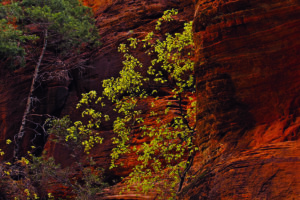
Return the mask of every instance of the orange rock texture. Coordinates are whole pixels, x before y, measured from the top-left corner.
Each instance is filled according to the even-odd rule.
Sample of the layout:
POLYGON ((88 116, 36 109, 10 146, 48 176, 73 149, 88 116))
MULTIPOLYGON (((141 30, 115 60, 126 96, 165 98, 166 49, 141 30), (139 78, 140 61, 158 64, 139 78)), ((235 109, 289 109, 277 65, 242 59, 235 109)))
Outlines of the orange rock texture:
POLYGON ((216 0, 212 1, 204 0, 198 0, 195 7, 194 32, 197 51, 197 64, 196 68, 198 109, 197 114, 198 143, 202 151, 198 157, 194 169, 196 176, 178 197, 180 199, 300 199, 300 144, 299 140, 300 120, 299 112, 300 98, 299 94, 300 82, 300 64, 298 60, 300 53, 300 1, 270 0, 257 1, 237 0, 216 0))
MULTIPOLYGON (((93 1, 84 1, 85 4, 92 7, 95 14, 96 21, 101 37, 102 46, 93 52, 85 52, 84 59, 88 58, 88 63, 81 67, 69 70, 65 79, 59 80, 52 80, 48 79, 42 82, 34 94, 41 100, 37 104, 33 113, 41 115, 46 114, 52 115, 60 117, 68 114, 74 120, 82 120, 80 110, 75 109, 76 105, 81 97, 81 94, 93 90, 101 91, 102 80, 113 76, 117 76, 122 67, 122 55, 117 50, 120 43, 125 43, 129 37, 143 37, 150 31, 154 30, 157 19, 162 16, 165 10, 175 8, 179 9, 179 15, 175 22, 169 27, 163 27, 165 32, 169 32, 182 31, 183 23, 193 19, 194 5, 193 0, 183 1, 166 1, 162 0, 146 1, 139 0, 135 1, 120 0, 106 1, 97 0, 93 1)), ((0 126, 1 146, 4 146, 6 139, 12 139, 18 130, 23 114, 32 76, 34 69, 34 63, 32 63, 25 68, 12 72, 5 70, 1 71, 0 94, 2 98, 0 101, 0 126)), ((111 124, 105 124, 102 128, 102 135, 105 139, 103 144, 98 147, 92 153, 95 157, 95 161, 102 167, 107 169, 110 162, 110 152, 112 145, 110 140, 113 135, 111 129, 111 124)), ((62 146, 47 142, 45 149, 49 156, 54 156, 58 162, 65 166, 71 165, 73 161, 70 155, 70 151, 62 146)), ((106 172, 107 179, 111 184, 120 179, 120 176, 127 176, 131 168, 136 162, 136 158, 133 156, 124 158, 127 165, 122 168, 106 172)), ((43 142, 45 142, 44 137, 34 140, 35 132, 28 128, 25 134, 22 146, 24 155, 32 144, 39 146, 38 149, 42 149, 43 142)), ((137 194, 128 194, 117 197, 119 192, 118 189, 108 191, 99 197, 108 196, 112 198, 130 199, 137 194)), ((41 69, 41 74, 48 72, 54 73, 60 71, 62 66, 50 66, 45 62, 41 69)), ((158 110, 168 102, 168 92, 165 92, 165 96, 160 99, 162 102, 156 109, 158 110)), ((53 194, 60 194, 66 192, 65 188, 59 188, 50 189, 53 194)), ((149 62, 149 57, 143 57, 143 53, 136 52, 136 54, 143 63, 149 62)), ((10 159, 12 154, 7 153, 5 159, 10 159)), ((140 195, 140 200, 147 197, 144 195, 140 195)), ((145 102, 145 108, 151 102, 145 102)), ((35 128, 34 124, 30 124, 31 128, 35 128)), ((74 66, 79 65, 75 61, 74 66)), ((111 111, 108 105, 107 111, 111 111)), ((55 64, 62 64, 56 61, 55 64)), ((48 51, 47 55, 52 53, 48 51)))
MULTIPOLYGON (((88 52, 82 57, 90 59, 85 69, 77 68, 70 70, 66 79, 42 81, 35 94, 40 100, 36 104, 34 113, 61 116, 68 114, 74 120, 80 119, 80 112, 74 108, 83 93, 92 90, 101 91, 101 80, 117 75, 122 66, 122 55, 117 52, 117 46, 131 36, 140 37, 153 29, 156 21, 166 9, 175 8, 179 9, 179 16, 173 26, 167 28, 166 33, 182 29, 182 21, 194 20, 194 37, 196 44, 196 58, 197 62, 195 71, 197 96, 197 141, 200 151, 196 157, 188 179, 178 196, 179 200, 265 199, 300 199, 300 91, 300 39, 300 0, 153 0, 149 1, 135 0, 84 0, 85 4, 93 8, 101 36, 102 46, 94 52, 88 52)), ((13 139, 20 125, 34 68, 33 64, 14 72, 0 68, 0 136, 1 150, 7 139, 13 139)), ((96 156, 96 162, 101 166, 107 168, 110 162, 109 154, 112 146, 109 140, 112 136, 110 124, 105 124, 103 131, 106 141, 92 153, 96 156)), ((115 188, 105 190, 98 199, 155 199, 155 193, 141 195, 133 192, 121 195, 117 194, 124 185, 118 184, 115 188)), ((46 148, 49 155, 56 157, 59 162, 66 166, 72 163, 67 150, 60 146, 48 142, 46 148)), ((135 157, 126 157, 128 166, 108 173, 107 178, 112 182, 129 173, 130 168, 135 162, 135 157)), ((34 143, 43 143, 45 138, 41 137, 37 140, 33 140, 35 133, 28 128, 23 143, 24 153, 34 143)), ((58 66, 49 66, 45 63, 42 67, 42 72, 55 72, 58 66)), ((168 101, 168 93, 159 100, 164 102, 168 101)), ((141 61, 145 63, 150 62, 140 54, 141 61)), ((12 155, 7 152, 5 159, 9 159, 12 155)))

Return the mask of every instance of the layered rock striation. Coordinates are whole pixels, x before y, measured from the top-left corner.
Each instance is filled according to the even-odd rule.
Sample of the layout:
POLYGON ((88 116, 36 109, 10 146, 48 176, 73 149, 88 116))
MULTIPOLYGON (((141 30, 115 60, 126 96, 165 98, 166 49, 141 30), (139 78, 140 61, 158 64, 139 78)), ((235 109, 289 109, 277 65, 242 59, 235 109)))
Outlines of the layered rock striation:
MULTIPOLYGON (((38 124, 42 124, 47 116, 52 116, 61 117, 69 114, 72 120, 82 120, 81 115, 81 110, 76 110, 76 105, 81 97, 81 94, 95 89, 99 94, 101 91, 102 80, 114 76, 118 76, 119 72, 122 68, 122 54, 117 51, 119 44, 126 42, 129 37, 143 37, 149 32, 154 30, 157 19, 162 16, 165 10, 174 8, 179 10, 179 14, 172 26, 168 27, 163 27, 164 31, 172 33, 178 31, 182 31, 183 23, 193 19, 194 4, 192 0, 184 1, 177 0, 167 1, 163 0, 145 1, 139 0, 135 1, 119 0, 85 0, 85 4, 92 7, 101 38, 101 47, 91 52, 85 52, 77 58, 71 58, 67 60, 62 60, 54 61, 50 66, 48 61, 44 62, 41 68, 41 79, 34 93, 38 100, 31 114, 39 115, 33 121, 38 124), (62 77, 61 79, 53 78, 55 77, 62 77), (43 116, 42 120, 39 116, 43 116)), ((35 64, 34 61, 25 68, 13 72, 5 71, 1 72, 0 93, 2 98, 0 101, 0 129, 1 143, 4 146, 6 139, 13 139, 19 128, 24 110, 35 64)), ((104 138, 104 143, 96 148, 92 153, 98 165, 107 169, 110 163, 110 154, 113 147, 110 140, 113 137, 111 124, 105 123, 101 130, 101 134, 104 138)), ((64 166, 72 165, 73 160, 70 156, 70 151, 63 146, 48 141, 45 148, 49 156, 54 156, 56 160, 64 166)), ((31 124, 26 130, 22 148, 25 155, 30 146, 35 145, 42 150, 47 138, 43 135, 37 140, 35 137, 37 133, 29 128, 35 128, 35 124, 31 124)), ((136 158, 133 156, 123 159, 126 160, 127 166, 106 173, 107 180, 112 184, 120 180, 120 176, 124 177, 130 172, 130 168, 136 163, 136 158)), ((131 198, 136 194, 129 194, 118 197, 119 190, 117 189, 108 191, 99 197, 108 196, 108 198, 131 198)), ((148 63, 150 60, 137 50, 135 53, 142 63, 148 63)), ((162 97, 160 106, 164 106, 169 101, 168 96, 168 92, 166 92, 164 97, 162 97)), ((63 193, 63 188, 56 187, 52 190, 58 193, 63 193)), ((12 155, 7 152, 5 159, 10 159, 12 155)), ((146 108, 151 104, 150 99, 149 102, 144 102, 146 108)), ((107 111, 112 112, 110 106, 107 106, 107 111)), ((140 195, 140 199, 144 199, 146 195, 140 195)), ((48 50, 46 54, 52 54, 48 50)), ((43 132, 39 128, 38 132, 43 132)), ((162 108, 158 106, 157 110, 162 108)))
POLYGON ((299 111, 300 65, 298 59, 300 52, 300 2, 280 0, 252 1, 242 0, 214 1, 198 0, 195 7, 194 33, 197 49, 197 64, 196 68, 198 109, 197 116, 198 143, 202 150, 197 159, 194 169, 197 175, 178 197, 178 199, 300 199, 300 185, 299 178, 300 162, 299 141, 300 120, 299 111))
MULTIPOLYGON (((95 14, 101 37, 102 46, 93 52, 86 52, 77 60, 69 61, 67 69, 63 62, 44 63, 39 88, 34 92, 38 98, 32 114, 62 116, 69 114, 74 121, 80 119, 80 110, 74 109, 82 93, 94 90, 101 92, 101 80, 117 75, 122 67, 122 55, 117 52, 118 45, 130 37, 141 37, 154 28, 156 19, 160 17, 165 9, 178 8, 180 13, 174 26, 167 28, 166 33, 182 29, 182 21, 194 20, 194 37, 196 44, 196 58, 197 62, 195 71, 197 95, 197 145, 201 148, 196 157, 188 179, 183 189, 178 195, 178 199, 292 199, 300 199, 300 146, 299 142, 300 130, 300 97, 299 93, 300 83, 300 65, 298 59, 300 55, 300 2, 296 0, 191 0, 187 1, 173 0, 169 1, 161 0, 146 1, 138 0, 85 0, 84 3, 92 7, 95 14), (62 77, 59 79, 52 79, 48 77, 62 77)), ((4 145, 6 139, 13 139, 19 128, 24 110, 34 68, 33 62, 26 67, 13 72, 8 70, 0 69, 0 144, 4 145)), ((112 146, 109 140, 112 136, 111 125, 106 123, 103 128, 104 144, 98 147, 93 153, 99 166, 107 168, 110 162, 110 152, 112 146)), ((106 190, 98 198, 103 199, 154 199, 156 194, 140 195, 133 191, 128 194, 118 195, 123 186, 121 182, 115 188, 106 190)), ((46 147, 49 156, 53 156, 66 167, 72 163, 67 150, 63 147, 49 142, 46 147)), ((127 157, 128 166, 108 173, 108 177, 112 182, 122 176, 126 176, 135 161, 134 157, 127 157)), ((42 137, 35 141, 35 132, 28 128, 23 143, 24 153, 34 143, 44 143, 46 138, 42 137)), ((168 101, 168 94, 161 98, 161 105, 168 101)), ((144 63, 149 62, 148 58, 138 55, 144 63)), ((7 153, 5 159, 9 159, 12 155, 7 153)))

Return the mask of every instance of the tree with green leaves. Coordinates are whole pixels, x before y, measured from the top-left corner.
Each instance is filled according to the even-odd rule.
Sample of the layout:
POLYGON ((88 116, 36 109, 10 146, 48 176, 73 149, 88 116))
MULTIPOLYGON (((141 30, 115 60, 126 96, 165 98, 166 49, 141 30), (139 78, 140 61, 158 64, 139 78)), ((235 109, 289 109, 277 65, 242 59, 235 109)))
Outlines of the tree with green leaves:
POLYGON ((32 40, 37 39, 35 36, 31 35, 25 35, 22 30, 19 30, 15 28, 12 24, 9 24, 7 20, 2 18, 1 20, 0 18, 0 57, 2 62, 3 62, 7 59, 11 59, 11 66, 19 64, 24 65, 25 50, 20 44, 24 43, 28 40, 32 40))
MULTIPOLYGON (((87 161, 84 167, 81 159, 70 168, 62 168, 54 162, 53 158, 36 157, 31 153, 36 150, 34 146, 28 156, 20 155, 20 148, 28 117, 31 111, 32 102, 34 98, 33 93, 36 88, 36 84, 43 61, 48 59, 49 52, 55 52, 55 55, 59 56, 58 60, 79 54, 82 49, 99 46, 99 36, 92 13, 90 8, 83 6, 81 1, 75 0, 37 0, 5 1, 0 0, 0 58, 1 66, 14 69, 20 67, 29 67, 29 64, 34 64, 35 68, 29 93, 28 94, 26 106, 19 131, 15 138, 14 163, 6 162, 0 163, 0 175, 1 179, 0 184, 0 198, 2 193, 9 199, 54 199, 54 195, 46 192, 52 184, 61 184, 70 188, 72 193, 76 199, 94 199, 94 196, 103 186, 101 178, 101 170, 96 170, 92 160, 87 161), (35 50, 41 51, 35 59, 37 62, 24 63, 28 58, 35 56, 36 52, 31 51, 30 46, 35 46, 35 50), (81 171, 82 175, 76 174, 77 170, 81 171)), ((80 146, 69 142, 68 145, 72 145, 73 153, 71 154, 78 157, 81 153, 80 146)), ((0 149, 0 156, 4 156, 4 152, 0 149)), ((7 145, 13 142, 7 139, 7 145)), ((59 138, 58 129, 57 132, 57 138, 59 138)))
POLYGON ((111 141, 115 145, 111 153, 111 168, 115 168, 125 164, 120 162, 120 158, 134 152, 137 157, 137 164, 125 180, 128 187, 134 186, 137 190, 146 193, 155 188, 157 192, 162 196, 166 191, 171 199, 180 191, 192 163, 197 148, 194 143, 195 127, 195 100, 193 96, 195 88, 193 71, 195 66, 192 60, 194 48, 192 33, 192 22, 185 23, 182 33, 160 35, 160 31, 162 24, 173 21, 177 11, 173 9, 166 11, 162 17, 157 21, 156 30, 147 34, 144 38, 128 38, 128 44, 120 44, 119 51, 124 55, 123 68, 120 72, 119 77, 103 80, 103 92, 100 96, 94 91, 83 94, 77 108, 86 106, 81 115, 86 118, 87 124, 79 120, 67 129, 68 134, 66 137, 68 141, 73 140, 77 141, 79 138, 87 153, 98 143, 102 143, 103 139, 99 131, 103 122, 111 119, 110 115, 99 110, 93 109, 92 104, 100 104, 103 108, 105 105, 105 99, 111 102, 118 117, 113 120, 113 126, 114 136, 111 141), (152 62, 146 66, 133 55, 130 51, 144 47, 146 56, 150 56, 152 62), (163 110, 157 111, 153 109, 163 99, 159 95, 161 88, 165 88, 169 91, 168 102, 163 110), (136 134, 145 141, 141 144, 134 143, 134 138, 136 134), (140 102, 148 102, 153 101, 145 110, 140 106, 140 102), (147 123, 147 119, 151 119, 151 123, 147 123), (165 116, 172 116, 171 120, 165 116), (155 187, 156 182, 160 187, 155 187))
MULTIPOLYGON (((63 199, 94 200, 106 185, 103 181, 103 169, 96 166, 96 164, 91 157, 87 156, 83 160, 83 147, 81 144, 80 140, 66 141, 66 128, 70 127, 71 123, 70 119, 66 116, 65 118, 59 119, 52 118, 51 123, 51 128, 50 132, 56 136, 51 138, 51 141, 64 146, 70 151, 70 155, 74 162, 69 167, 63 167, 59 164, 56 163, 54 158, 47 155, 45 150, 43 156, 34 156, 33 153, 36 147, 32 146, 30 151, 28 151, 28 155, 23 157, 14 163, 6 162, 0 162, 0 199, 14 199, 18 200, 25 199, 49 199, 47 200, 63 199), (67 188, 67 191, 61 190, 59 188, 67 188)), ((7 140, 7 145, 10 145, 12 141, 7 140)), ((0 158, 4 153, 0 149, 0 158)), ((46 121, 45 125, 48 124, 49 120, 46 121)))
MULTIPOLYGON (((99 45, 99 35, 92 14, 91 9, 83 5, 81 1, 75 0, 24 0, 22 1, 12 1, 7 4, 0 4, 0 39, 1 43, 0 55, 7 59, 13 60, 17 58, 23 62, 26 51, 24 44, 29 40, 35 40, 39 37, 42 42, 39 58, 36 64, 28 97, 20 128, 15 140, 16 146, 14 154, 15 159, 19 158, 20 145, 21 145, 26 125, 27 117, 31 110, 33 95, 41 64, 47 48, 57 51, 61 54, 65 53, 74 49, 73 53, 77 53, 81 50, 82 46, 92 45, 95 46, 99 45), (32 28, 36 34, 30 34, 32 28)), ((20 63, 13 63, 17 65, 20 63)))

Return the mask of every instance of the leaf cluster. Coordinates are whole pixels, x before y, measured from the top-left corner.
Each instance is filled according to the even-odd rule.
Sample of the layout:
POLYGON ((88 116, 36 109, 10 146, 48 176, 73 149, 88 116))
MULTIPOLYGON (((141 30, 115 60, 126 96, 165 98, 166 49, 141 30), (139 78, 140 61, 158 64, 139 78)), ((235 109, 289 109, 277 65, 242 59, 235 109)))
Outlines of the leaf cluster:
MULTIPOLYGON (((100 126, 96 123, 93 123, 92 118, 87 126, 80 121, 75 122, 73 127, 69 116, 65 116, 60 119, 53 119, 49 120, 49 124, 50 128, 48 131, 49 134, 53 136, 53 141, 64 145, 73 150, 77 154, 73 156, 78 156, 79 153, 85 152, 89 155, 89 151, 93 148, 95 144, 101 144, 103 139, 99 135, 99 133, 92 130, 95 126, 100 126)), ((94 111, 91 109, 87 109, 89 113, 82 113, 85 114, 90 115, 93 117, 98 118, 97 114, 94 114, 94 111)))
POLYGON ((77 0, 52 0, 48 1, 34 0, 25 0, 19 5, 24 8, 24 20, 32 24, 36 24, 42 28, 53 32, 53 37, 62 37, 63 44, 59 48, 79 47, 83 43, 93 43, 94 46, 99 45, 97 29, 94 24, 95 24, 95 20, 93 18, 92 12, 90 8, 82 5, 82 3, 77 0))
MULTIPOLYGON (((162 37, 152 32, 148 33, 143 39, 133 38, 128 38, 128 44, 120 44, 118 51, 124 55, 123 67, 118 77, 103 80, 103 94, 98 96, 94 90, 83 95, 77 107, 86 107, 82 115, 89 118, 88 124, 78 121, 68 130, 81 131, 81 134, 87 137, 93 132, 92 129, 97 129, 101 128, 101 120, 109 120, 109 115, 98 110, 91 109, 91 102, 100 104, 104 107, 103 99, 107 99, 114 104, 114 109, 119 115, 113 122, 113 130, 115 135, 112 139, 112 143, 116 146, 112 149, 111 158, 111 169, 125 163, 118 162, 123 155, 130 153, 136 153, 138 163, 133 169, 126 181, 128 188, 135 185, 138 190, 146 193, 155 188, 155 183, 163 183, 163 180, 169 179, 170 185, 164 185, 160 187, 162 194, 166 189, 173 197, 175 194, 175 188, 185 174, 185 170, 193 163, 186 158, 193 156, 198 149, 194 144, 195 122, 195 99, 189 96, 195 89, 193 72, 194 68, 194 63, 191 59, 193 55, 194 47, 192 35, 192 22, 184 24, 184 30, 182 33, 166 34, 162 37), (160 100, 157 91, 162 87, 167 87, 173 92, 172 100, 166 105, 165 110, 157 111, 150 109, 150 111, 142 110, 138 107, 139 102, 148 99, 154 99, 150 106, 155 108, 155 101, 160 100), (152 58, 150 66, 144 66, 130 51, 138 48, 145 48, 145 54, 152 58), (137 128, 141 138, 143 138, 147 141, 140 145, 134 145, 132 143, 137 128), (175 115, 172 121, 165 121, 164 116, 169 115, 173 107, 179 110, 179 114, 175 115), (155 124, 145 124, 145 117, 155 118, 155 124), (188 102, 186 107, 183 102, 188 102)), ((173 20, 172 16, 177 14, 176 10, 166 11, 164 16, 158 20, 156 27, 160 27, 162 23, 173 20)), ((68 138, 73 138, 73 132, 69 132, 68 138)), ((91 142, 91 148, 95 143, 91 142)))
POLYGON ((4 5, 0 3, 0 56, 4 58, 9 58, 13 59, 17 58, 24 63, 24 57, 26 54, 25 47, 26 41, 33 40, 37 40, 41 34, 40 33, 46 30, 50 33, 47 38, 52 45, 52 47, 61 52, 68 52, 72 48, 80 51, 83 46, 91 46, 96 47, 100 45, 99 36, 92 13, 91 9, 83 5, 81 1, 75 0, 23 0, 4 5), (38 32, 34 34, 29 34, 33 29, 38 32))
POLYGON ((25 49, 21 46, 28 40, 36 40, 38 37, 34 35, 25 35, 23 31, 21 30, 17 30, 13 25, 8 23, 9 22, 5 19, 0 19, 0 57, 2 61, 6 59, 7 58, 14 58, 18 61, 15 63, 21 63, 21 64, 25 62, 24 57, 26 54, 25 49))
MULTIPOLYGON (((88 157, 85 161, 81 159, 82 152, 82 146, 74 141, 65 141, 66 134, 61 131, 70 126, 70 120, 66 117, 59 120, 48 120, 52 127, 51 131, 55 136, 54 141, 61 145, 65 145, 72 151, 71 156, 75 158, 76 161, 69 167, 63 167, 56 163, 55 159, 44 154, 38 157, 33 155, 29 150, 28 155, 13 163, 7 162, 0 162, 0 193, 3 193, 7 199, 59 199, 57 198, 69 199, 92 200, 106 185, 103 181, 103 170, 95 166, 96 165, 92 157, 88 157), (69 188, 70 192, 67 194, 71 197, 57 196, 60 194, 53 190, 59 186, 69 188)), ((8 145, 13 141, 7 140, 8 145)), ((36 148, 32 145, 32 152, 36 148)))

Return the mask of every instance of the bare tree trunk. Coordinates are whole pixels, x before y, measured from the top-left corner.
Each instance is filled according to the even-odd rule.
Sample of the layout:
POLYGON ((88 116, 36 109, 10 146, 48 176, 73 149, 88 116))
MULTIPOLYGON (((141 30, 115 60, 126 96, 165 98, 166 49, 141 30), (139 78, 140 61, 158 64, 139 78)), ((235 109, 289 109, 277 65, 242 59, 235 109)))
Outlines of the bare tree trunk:
MULTIPOLYGON (((181 190, 186 177, 186 175, 190 169, 193 164, 195 153, 193 153, 193 154, 189 156, 187 162, 186 160, 186 164, 185 168, 183 172, 180 176, 180 180, 177 192, 178 194, 181 190)), ((192 138, 194 136, 195 132, 195 128, 190 126, 186 118, 183 110, 182 99, 181 94, 179 94, 179 100, 180 114, 182 117, 183 121, 187 126, 190 131, 194 131, 191 134, 192 138)))
POLYGON ((47 44, 47 40, 48 32, 46 28, 44 31, 44 42, 42 51, 40 55, 39 60, 35 68, 32 81, 30 90, 28 96, 25 110, 23 116, 21 125, 18 133, 15 138, 14 161, 19 159, 20 148, 22 143, 22 139, 24 135, 24 131, 26 123, 26 119, 31 109, 32 99, 32 94, 35 89, 34 87, 36 80, 38 76, 40 66, 46 49, 47 44))
POLYGON ((186 166, 184 171, 180 177, 180 181, 177 192, 178 193, 181 191, 183 184, 185 180, 186 175, 190 169, 193 164, 194 158, 194 154, 190 156, 189 157, 187 161, 186 166))

